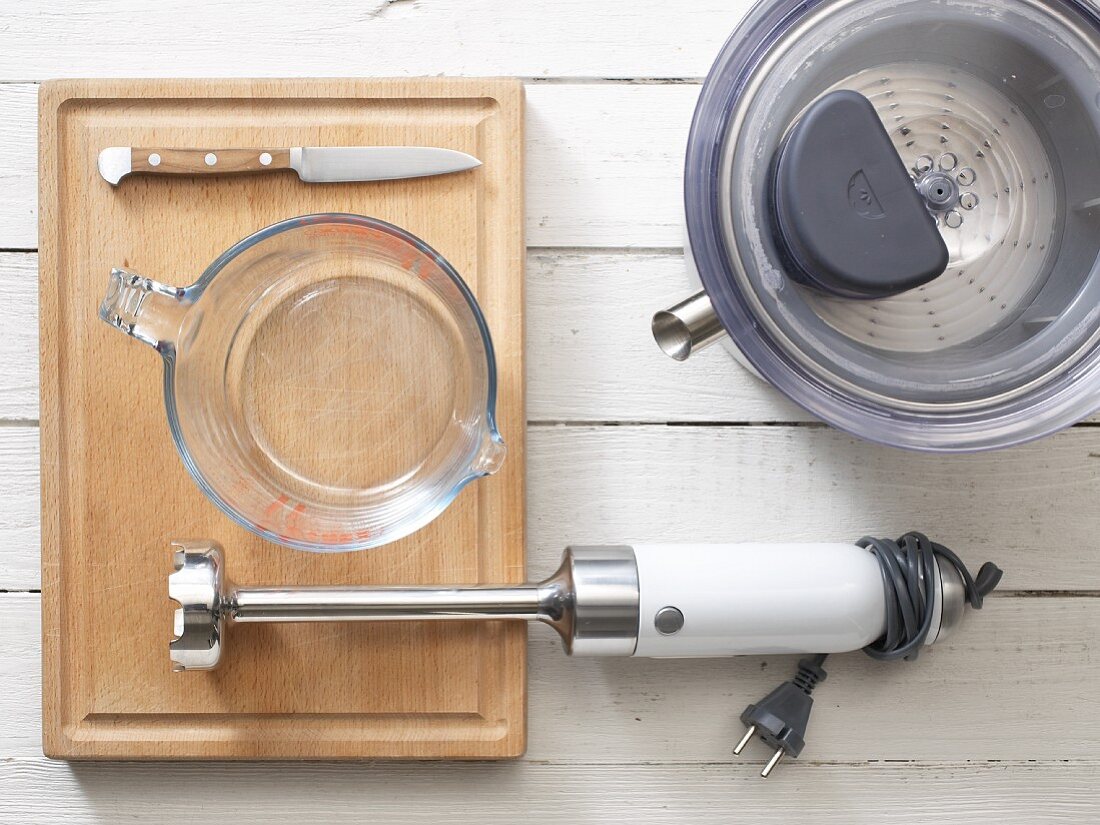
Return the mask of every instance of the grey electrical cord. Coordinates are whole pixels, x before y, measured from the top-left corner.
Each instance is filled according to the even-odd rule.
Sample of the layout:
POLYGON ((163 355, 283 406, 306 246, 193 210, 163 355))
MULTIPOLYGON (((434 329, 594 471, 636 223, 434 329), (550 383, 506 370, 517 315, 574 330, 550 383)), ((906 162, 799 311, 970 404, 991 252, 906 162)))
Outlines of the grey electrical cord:
MULTIPOLYGON (((994 563, 984 563, 975 578, 955 553, 918 532, 908 532, 896 540, 863 537, 857 544, 869 550, 880 564, 886 600, 886 629, 882 637, 863 649, 867 655, 879 661, 914 660, 928 637, 934 616, 935 575, 936 555, 956 567, 963 583, 967 600, 974 609, 981 609, 984 599, 999 583, 1003 573, 994 563)), ((828 654, 818 654, 801 660, 794 678, 781 684, 760 702, 748 705, 739 718, 749 729, 733 751, 737 755, 756 734, 775 751, 762 771, 765 778, 785 754, 797 758, 805 744, 805 734, 813 702, 811 694, 816 686, 828 676, 823 666, 828 654)))
POLYGON ((956 554, 945 546, 932 541, 920 532, 908 532, 895 541, 864 536, 857 545, 868 549, 880 563, 887 603, 887 628, 883 637, 863 650, 866 654, 878 660, 915 659, 927 638, 933 618, 935 555, 944 558, 955 567, 963 581, 966 597, 973 609, 981 609, 984 597, 998 585, 1003 573, 992 561, 983 564, 975 578, 956 554))

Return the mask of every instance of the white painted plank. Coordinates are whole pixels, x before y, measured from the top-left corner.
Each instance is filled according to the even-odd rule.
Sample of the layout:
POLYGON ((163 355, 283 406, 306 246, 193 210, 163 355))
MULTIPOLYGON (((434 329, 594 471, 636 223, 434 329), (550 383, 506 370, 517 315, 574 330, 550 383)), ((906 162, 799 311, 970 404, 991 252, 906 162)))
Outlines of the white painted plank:
POLYGON ((66 764, 41 760, 14 760, 0 763, 0 804, 20 825, 135 821, 191 825, 215 811, 219 821, 237 823, 345 823, 513 825, 519 821, 575 823, 691 823, 695 825, 728 825, 732 822, 773 823, 811 822, 826 825, 972 825, 979 821, 1006 825, 1062 825, 1097 821, 1097 764, 878 764, 874 766, 805 766, 786 764, 765 781, 749 768, 715 763, 698 766, 499 763, 338 766, 319 764, 273 766, 168 764, 66 764))
MULTIPOLYGON (((527 87, 526 201, 527 241, 531 246, 678 247, 682 242, 682 173, 684 145, 699 86, 692 85, 535 84, 527 87)), ((7 150, 0 171, 0 249, 32 249, 37 247, 37 87, 32 84, 0 85, 0 144, 7 150)))
MULTIPOLYGON (((1100 699, 1092 688, 1098 668, 1091 654, 1100 642, 1100 598, 992 598, 953 635, 911 663, 880 663, 859 652, 829 657, 826 664, 829 679, 818 687, 803 757, 812 761, 1033 759, 1040 760, 1095 759, 1100 738, 1100 699)), ((795 674, 797 657, 739 657, 727 659, 564 659, 552 639, 531 645, 529 656, 530 726, 528 758, 558 760, 568 757, 596 761, 724 761, 744 732, 739 713, 795 674)), ((773 754, 761 742, 753 742, 740 757, 758 769, 773 754)))
POLYGON ((0 33, 0 80, 34 80, 62 76, 190 76, 513 75, 528 77, 698 77, 705 74, 722 42, 752 3, 748 0, 694 0, 672 3, 661 0, 610 0, 602 3, 568 0, 540 3, 503 3, 496 0, 319 0, 306 6, 246 0, 230 3, 213 0, 171 1, 152 4, 136 0, 105 0, 91 5, 60 0, 7 3, 0 33))
POLYGON ((40 584, 40 550, 39 431, 37 427, 11 426, 0 428, 0 533, 3 537, 3 549, 0 553, 0 590, 14 590, 37 589, 40 584))
POLYGON ((675 362, 660 351, 649 332, 652 314, 687 297, 691 293, 681 255, 668 253, 605 254, 538 251, 528 255, 527 290, 527 366, 528 418, 534 421, 697 422, 787 422, 812 420, 810 415, 738 365, 722 346, 713 346, 684 363, 675 362))
MULTIPOLYGON (((689 542, 854 540, 866 533, 895 535, 908 529, 921 529, 954 548, 973 567, 990 558, 1005 568, 1005 590, 1100 590, 1100 542, 1095 515, 1100 492, 1100 428, 1077 428, 1036 444, 999 453, 946 457, 923 456, 872 446, 820 427, 561 427, 531 427, 528 439, 528 559, 532 576, 549 573, 565 545, 636 542, 689 542)), ((0 499, 0 534, 5 535, 5 551, 0 556, 0 589, 34 589, 39 584, 37 458, 37 431, 31 428, 0 427, 0 478, 6 486, 0 499)))
POLYGON ((342 823, 513 825, 521 820, 569 823, 686 823, 712 825, 746 822, 779 825, 805 821, 827 825, 906 825, 929 822, 946 825, 994 822, 1004 825, 1063 825, 1094 822, 1099 815, 1095 789, 1097 764, 1003 764, 831 766, 785 765, 766 781, 747 768, 725 764, 691 765, 630 764, 624 765, 442 764, 420 765, 174 765, 154 764, 67 765, 37 759, 0 762, 0 807, 21 825, 43 825, 138 821, 172 825, 195 825, 210 816, 236 825, 309 822, 342 823))
POLYGON ((1100 590, 1100 550, 1096 504, 1100 497, 1100 428, 1079 427, 1030 445, 998 452, 955 456, 922 455, 868 444, 823 427, 627 427, 560 427, 535 429, 529 433, 528 520, 531 560, 549 559, 563 544, 592 544, 814 540, 854 540, 865 534, 892 535, 918 528, 957 550, 973 568, 989 558, 1005 569, 1003 588, 1013 590, 1100 590))
MULTIPOLYGON (((912 759, 928 761, 1096 759, 1100 731, 1100 696, 1094 688, 1097 668, 1088 653, 1100 643, 1100 598, 994 598, 943 644, 927 651, 914 663, 882 664, 858 653, 829 658, 829 678, 817 689, 804 760, 818 762, 912 759)), ((738 713, 795 673, 795 657, 690 660, 567 658, 549 629, 539 628, 529 647, 529 762, 725 762, 742 733, 738 713)), ((38 594, 0 595, 0 618, 8 639, 0 665, 0 756, 40 756, 38 594)), ((770 753, 758 742, 747 748, 730 775, 753 775, 770 753)), ((248 642, 249 627, 233 627, 227 657, 248 642)), ((179 674, 179 678, 209 678, 201 674, 179 674)))
POLYGON ((37 181, 37 86, 30 84, 0 85, 0 146, 4 146, 4 158, 0 166, 0 239, 0 249, 31 249, 37 247, 38 186, 37 181))
POLYGON ((30 253, 0 253, 0 318, 3 318, 3 332, 0 336, 0 420, 15 421, 37 420, 39 404, 38 285, 37 255, 30 253))
POLYGON ((699 90, 697 85, 528 85, 527 90, 527 150, 526 183, 527 243, 533 246, 600 247, 680 247, 683 242, 683 164, 688 132, 699 90))
MULTIPOLYGON (((41 756, 41 600, 39 594, 19 593, 2 593, 0 597, 0 624, 4 629, 3 653, 0 657, 0 718, 7 721, 0 721, 0 759, 15 756, 41 756)), ((0 802, 0 812, 5 809, 0 802)))
MULTIPOLYGON (((775 390, 737 366, 722 347, 715 347, 682 365, 661 354, 648 330, 651 313, 684 297, 689 290, 680 255, 660 253, 580 253, 540 251, 529 254, 527 277, 528 416, 533 421, 808 421, 808 414, 782 398, 775 390)), ((0 253, 0 314, 11 320, 0 342, 0 420, 35 420, 38 416, 37 259, 33 253, 0 253)))

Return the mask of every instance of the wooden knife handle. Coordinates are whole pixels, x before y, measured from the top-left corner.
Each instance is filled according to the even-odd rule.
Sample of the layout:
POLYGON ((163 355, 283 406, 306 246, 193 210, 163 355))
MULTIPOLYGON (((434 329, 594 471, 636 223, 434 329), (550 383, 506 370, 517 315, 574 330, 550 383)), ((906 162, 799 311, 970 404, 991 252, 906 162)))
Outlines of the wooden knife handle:
POLYGON ((216 174, 290 169, 290 149, 285 148, 277 149, 250 148, 244 149, 181 149, 132 147, 131 152, 131 172, 162 174, 216 174))

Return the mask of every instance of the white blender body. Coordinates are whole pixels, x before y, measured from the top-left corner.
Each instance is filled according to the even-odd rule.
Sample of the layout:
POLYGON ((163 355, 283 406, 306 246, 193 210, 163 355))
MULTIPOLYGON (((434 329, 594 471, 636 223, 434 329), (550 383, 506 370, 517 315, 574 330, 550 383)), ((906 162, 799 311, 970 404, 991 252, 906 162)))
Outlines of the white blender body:
POLYGON ((790 544, 674 545, 633 545, 638 572, 639 628, 635 655, 647 657, 700 657, 772 653, 832 653, 862 649, 883 635, 886 624, 882 574, 878 563, 868 551, 849 543, 790 544))

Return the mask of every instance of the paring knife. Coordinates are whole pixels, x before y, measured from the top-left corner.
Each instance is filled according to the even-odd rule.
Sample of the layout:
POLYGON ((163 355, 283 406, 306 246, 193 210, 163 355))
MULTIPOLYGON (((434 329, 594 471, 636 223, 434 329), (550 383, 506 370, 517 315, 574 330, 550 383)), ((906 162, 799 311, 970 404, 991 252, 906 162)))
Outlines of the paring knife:
POLYGON ((305 182, 352 182, 410 178, 452 173, 467 170, 482 165, 477 158, 459 151, 433 147, 392 146, 363 146, 359 147, 305 147, 283 148, 192 149, 109 147, 100 152, 98 166, 101 176, 112 185, 117 185, 124 176, 135 173, 186 175, 255 172, 293 169, 305 182))

